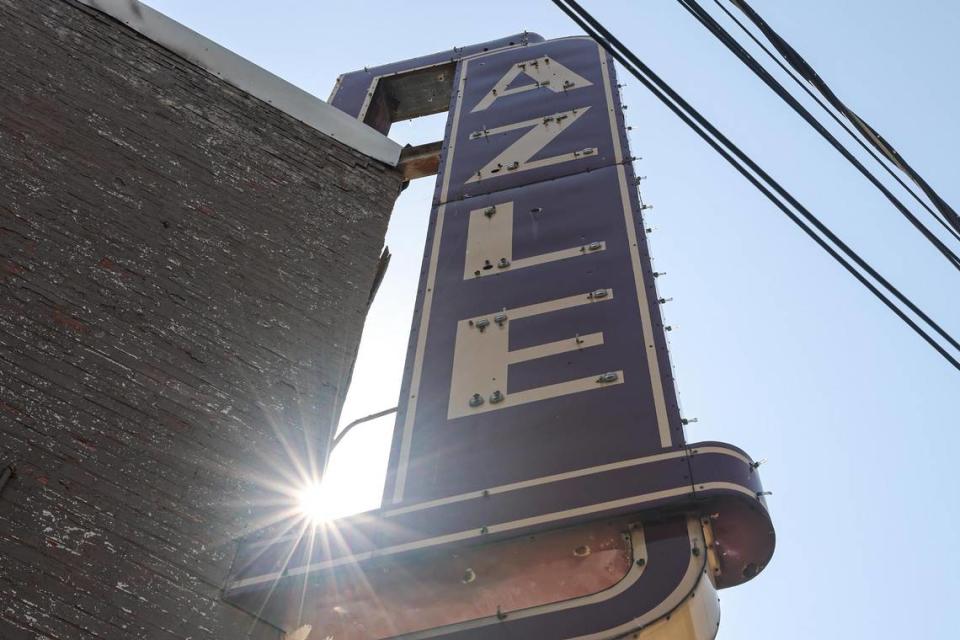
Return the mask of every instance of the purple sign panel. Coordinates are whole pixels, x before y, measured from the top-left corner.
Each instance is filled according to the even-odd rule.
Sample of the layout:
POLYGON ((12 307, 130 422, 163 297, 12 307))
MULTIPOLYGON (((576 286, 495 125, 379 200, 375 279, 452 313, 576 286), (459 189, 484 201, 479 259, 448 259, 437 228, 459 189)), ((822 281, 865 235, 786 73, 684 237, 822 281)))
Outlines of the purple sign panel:
MULTIPOLYGON (((462 60, 456 78, 447 139, 443 150, 385 496, 386 504, 421 502, 633 459, 683 447, 684 443, 615 80, 610 58, 588 38, 569 38, 477 55, 462 60)), ((674 481, 683 483, 686 465, 677 464, 674 481)))
POLYGON ((589 640, 623 637, 710 637, 719 618, 713 589, 734 586, 754 577, 773 555, 774 537, 755 463, 741 450, 720 442, 686 443, 679 415, 612 61, 594 41, 580 36, 546 42, 512 38, 342 76, 333 103, 366 122, 371 103, 403 104, 404 88, 378 92, 379 81, 413 72, 455 76, 382 508, 310 529, 310 534, 265 530, 242 541, 225 593, 227 599, 288 631, 308 623, 318 633, 348 640, 379 638, 486 640, 513 638, 589 640))

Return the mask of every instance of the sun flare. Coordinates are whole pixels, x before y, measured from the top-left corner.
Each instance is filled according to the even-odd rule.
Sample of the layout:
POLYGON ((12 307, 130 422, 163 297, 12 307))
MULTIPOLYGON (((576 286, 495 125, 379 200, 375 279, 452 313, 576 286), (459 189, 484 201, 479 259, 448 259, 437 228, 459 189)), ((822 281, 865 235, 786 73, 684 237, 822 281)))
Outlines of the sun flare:
POLYGON ((356 483, 339 481, 335 478, 327 477, 323 481, 315 480, 306 481, 299 490, 295 492, 296 508, 301 519, 312 525, 319 525, 361 511, 362 507, 358 508, 358 496, 355 489, 356 483))
POLYGON ((329 491, 325 490, 324 485, 315 481, 310 483, 298 492, 297 498, 298 508, 302 517, 312 524, 320 524, 335 517, 333 506, 328 496, 329 491))

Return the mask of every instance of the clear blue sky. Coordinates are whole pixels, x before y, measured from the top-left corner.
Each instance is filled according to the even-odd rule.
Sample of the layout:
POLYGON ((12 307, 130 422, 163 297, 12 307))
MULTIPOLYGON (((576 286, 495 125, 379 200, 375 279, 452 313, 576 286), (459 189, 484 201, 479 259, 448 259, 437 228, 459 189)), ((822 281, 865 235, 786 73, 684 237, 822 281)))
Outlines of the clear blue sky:
MULTIPOLYGON (((960 506, 954 472, 960 447, 960 377, 637 84, 621 71, 639 174, 648 176, 644 197, 656 207, 647 220, 657 228, 651 239, 663 295, 675 297, 665 309, 673 331, 671 349, 685 414, 701 420, 687 429, 689 440, 726 440, 769 462, 762 469, 778 534, 778 548, 772 563, 760 577, 743 587, 722 592, 721 640, 960 638, 953 609, 960 598, 960 506)), ((583 2, 656 70, 855 247, 956 335, 960 335, 960 277, 922 241, 892 207, 672 0, 583 2)), ((960 208, 957 162, 960 40, 960 4, 946 0, 863 0, 792 2, 757 0, 752 4, 804 55, 841 96, 893 143, 949 202, 960 208)), ((149 4, 324 99, 339 73, 528 30, 551 38, 578 31, 548 0, 468 2, 346 2, 154 0, 149 4)), ((433 179, 413 183, 398 201, 388 239, 394 259, 369 321, 345 421, 396 404, 433 179)), ((360 509, 376 506, 392 421, 362 427, 344 443, 331 473, 360 509)), ((442 119, 395 126, 393 136, 401 142, 440 139, 442 119)))

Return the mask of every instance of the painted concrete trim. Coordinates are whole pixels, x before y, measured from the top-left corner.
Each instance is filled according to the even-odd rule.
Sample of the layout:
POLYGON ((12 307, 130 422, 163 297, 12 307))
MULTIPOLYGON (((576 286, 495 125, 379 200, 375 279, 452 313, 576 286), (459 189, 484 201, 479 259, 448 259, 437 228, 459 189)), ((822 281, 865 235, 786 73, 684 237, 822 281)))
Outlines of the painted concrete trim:
POLYGON ((392 166, 398 165, 401 145, 329 104, 137 0, 78 0, 84 4, 105 13, 151 40, 211 73, 237 88, 267 103, 315 129, 341 142, 366 155, 392 166))

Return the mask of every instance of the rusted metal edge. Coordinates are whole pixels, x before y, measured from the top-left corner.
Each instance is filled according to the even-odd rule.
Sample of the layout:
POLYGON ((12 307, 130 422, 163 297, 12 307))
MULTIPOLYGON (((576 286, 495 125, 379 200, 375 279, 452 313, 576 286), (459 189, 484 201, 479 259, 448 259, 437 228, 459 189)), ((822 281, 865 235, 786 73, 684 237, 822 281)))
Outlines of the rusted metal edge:
POLYGON ((407 146, 402 149, 399 160, 398 167, 401 171, 404 180, 411 180, 437 174, 443 141, 438 141, 416 146, 407 146))

